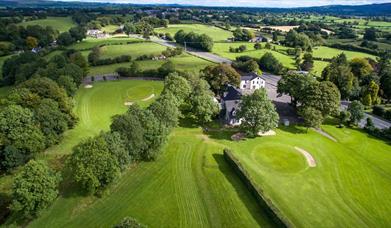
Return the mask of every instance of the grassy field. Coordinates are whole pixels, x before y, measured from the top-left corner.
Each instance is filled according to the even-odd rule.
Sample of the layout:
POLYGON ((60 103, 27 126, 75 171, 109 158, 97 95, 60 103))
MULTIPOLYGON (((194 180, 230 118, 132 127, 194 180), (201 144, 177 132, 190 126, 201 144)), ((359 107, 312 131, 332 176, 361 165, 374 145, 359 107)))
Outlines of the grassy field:
POLYGON ((232 37, 232 32, 218 28, 219 27, 205 25, 201 24, 181 24, 177 25, 169 25, 168 28, 158 28, 154 30, 158 33, 170 33, 173 37, 178 30, 183 30, 186 32, 194 32, 198 34, 206 34, 211 37, 214 41, 225 41, 229 38, 232 37))
POLYGON ((88 38, 84 39, 82 42, 76 43, 68 47, 69 49, 82 50, 90 49, 96 46, 106 44, 106 45, 115 44, 122 44, 124 45, 130 42, 139 42, 143 40, 141 40, 136 38, 132 38, 126 37, 120 36, 122 37, 103 38, 104 39, 88 38))
POLYGON ((132 216, 142 223, 151 227, 270 227, 271 223, 262 213, 247 190, 238 178, 226 164, 221 154, 224 146, 213 142, 203 135, 200 128, 177 128, 171 135, 162 155, 156 162, 143 163, 126 171, 116 184, 110 188, 110 194, 98 199, 90 197, 83 197, 76 194, 63 196, 58 199, 52 207, 30 225, 32 227, 111 227, 126 216, 132 216))
MULTIPOLYGON (((213 48, 213 53, 229 59, 234 60, 236 57, 246 55, 256 58, 258 58, 262 57, 265 53, 270 52, 286 67, 290 68, 294 68, 294 59, 289 56, 272 50, 266 49, 255 50, 254 47, 254 43, 242 42, 236 42, 234 43, 215 43, 214 47, 213 48), (247 50, 241 53, 233 53, 229 52, 229 47, 233 47, 236 48, 240 46, 241 45, 245 45, 247 48, 247 50)), ((287 48, 282 46, 276 45, 272 45, 275 46, 277 50, 285 51, 287 48)))
POLYGON ((370 137, 358 130, 348 129, 339 129, 332 125, 324 125, 324 129, 338 141, 337 143, 311 130, 307 135, 302 130, 293 127, 283 128, 277 131, 277 136, 246 140, 239 143, 233 143, 227 140, 220 140, 219 143, 227 144, 233 149, 235 154, 268 196, 283 213, 298 227, 389 227, 391 220, 390 214, 391 208, 391 146, 384 142, 370 137), (299 147, 309 152, 316 159, 317 166, 312 168, 308 166, 305 159, 294 147, 299 147))
POLYGON ((314 62, 314 66, 311 72, 317 76, 321 76, 321 74, 324 68, 329 64, 330 64, 329 62, 321 61, 319 61, 315 60, 314 62))
POLYGON ((163 46, 155 43, 149 42, 145 42, 143 43, 138 43, 119 45, 115 45, 105 46, 101 48, 101 58, 110 58, 122 55, 130 55, 133 57, 131 58, 136 58, 142 55, 158 54, 167 49, 163 46))
MULTIPOLYGON (((199 72, 199 70, 203 69, 207 66, 212 64, 214 64, 210 62, 197 57, 192 56, 187 54, 183 54, 180 56, 169 58, 174 64, 177 70, 181 71, 192 72, 199 72)), ((90 66, 89 75, 99 75, 111 73, 115 72, 116 69, 120 67, 129 67, 131 63, 120 63, 118 64, 114 64, 101 66, 91 67, 90 66)), ((161 60, 146 60, 144 61, 137 61, 140 65, 141 70, 157 69, 167 61, 161 60)))
POLYGON ((80 88, 75 98, 76 105, 74 110, 76 114, 80 119, 78 125, 73 129, 68 131, 64 134, 64 138, 61 143, 48 149, 44 156, 51 156, 61 154, 67 154, 71 152, 71 148, 83 139, 97 134, 103 130, 108 130, 113 115, 125 112, 127 108, 124 104, 125 101, 138 102, 143 106, 147 105, 153 101, 153 99, 143 103, 141 100, 153 94, 158 95, 162 89, 163 85, 162 82, 156 81, 141 81, 131 80, 127 81, 103 82, 95 82, 92 89, 80 88))
POLYGON ((375 60, 376 60, 376 56, 371 55, 366 53, 351 51, 342 50, 338 49, 322 46, 320 47, 315 47, 313 50, 313 55, 314 57, 323 58, 332 58, 343 52, 347 57, 348 59, 357 58, 355 57, 362 58, 371 58, 375 60))
POLYGON ((119 26, 117 25, 109 25, 102 27, 101 31, 102 30, 103 32, 110 33, 114 33, 118 28, 119 30, 119 26))
POLYGON ((50 26, 56 29, 60 32, 64 32, 69 30, 72 26, 73 27, 77 25, 72 21, 71 17, 47 17, 46 19, 42 19, 30 21, 23 22, 18 24, 19 25, 26 26, 31 25, 50 26))

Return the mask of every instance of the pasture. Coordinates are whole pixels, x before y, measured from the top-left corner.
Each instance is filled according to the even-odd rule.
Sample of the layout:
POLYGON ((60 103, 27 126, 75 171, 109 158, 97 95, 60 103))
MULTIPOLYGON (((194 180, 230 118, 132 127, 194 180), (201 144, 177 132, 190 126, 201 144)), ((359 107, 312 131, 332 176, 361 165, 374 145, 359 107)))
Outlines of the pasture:
POLYGON ((122 55, 130 55, 134 59, 142 55, 158 54, 167 49, 163 46, 155 43, 149 42, 145 42, 143 43, 133 43, 129 44, 115 45, 105 46, 101 48, 101 58, 111 58, 122 55))
POLYGON ((136 42, 140 42, 144 41, 140 39, 121 36, 122 37, 115 37, 98 39, 89 37, 83 40, 82 42, 76 43, 68 47, 69 49, 82 50, 92 49, 93 47, 103 45, 116 45, 120 44, 124 45, 130 43, 136 42))
POLYGON ((118 28, 119 30, 119 26, 117 25, 107 25, 103 27, 102 26, 101 31, 108 33, 114 33, 118 28))
POLYGON ((46 19, 42 19, 24 22, 17 24, 22 26, 35 25, 39 25, 44 27, 46 26, 50 26, 56 29, 60 32, 64 32, 69 30, 72 27, 76 26, 71 17, 47 17, 46 19))
MULTIPOLYGON (((213 53, 232 60, 235 60, 236 57, 245 55, 253 57, 258 59, 264 55, 265 53, 270 52, 286 67, 289 68, 295 68, 294 65, 294 60, 293 58, 289 56, 273 50, 264 48, 265 43, 262 43, 263 48, 259 50, 255 50, 254 47, 254 43, 242 42, 236 42, 234 43, 215 43, 214 47, 213 48, 213 53), (236 48, 240 46, 241 45, 245 45, 247 48, 247 50, 243 52, 239 53, 233 53, 229 52, 229 48, 231 47, 236 48)), ((276 50, 284 51, 288 48, 281 46, 277 45, 273 45, 271 46, 276 47, 276 50)))
MULTIPOLYGON (((207 66, 212 64, 214 64, 206 60, 187 54, 182 54, 182 55, 170 58, 168 60, 172 61, 178 71, 194 72, 198 72, 199 70, 203 69, 207 66)), ((122 67, 129 67, 131 63, 123 63, 106 65, 93 67, 90 67, 89 74, 90 76, 107 74, 115 72, 117 68, 122 67)), ((157 69, 167 61, 165 60, 145 60, 141 61, 137 61, 139 64, 141 69, 144 70, 157 69)))
POLYGON ((168 28, 158 28, 154 30, 158 33, 170 33, 173 37, 177 31, 182 30, 183 30, 188 33, 189 32, 193 32, 199 34, 206 34, 212 38, 215 42, 218 41, 225 41, 229 38, 232 37, 232 32, 213 26, 206 25, 200 24, 180 24, 176 25, 169 25, 168 28))
POLYGON ((383 141, 373 138, 359 130, 345 128, 340 130, 333 125, 324 125, 323 129, 338 141, 335 142, 316 132, 311 130, 306 134, 304 129, 292 127, 277 129, 277 136, 251 139, 236 143, 225 140, 217 142, 227 144, 231 149, 253 178, 262 188, 266 196, 271 199, 278 208, 298 227, 387 227, 391 222, 391 169, 391 146, 383 141), (312 155, 316 162, 316 167, 309 167, 305 158, 295 147, 302 148, 312 155))
POLYGON ((359 52, 353 51, 349 51, 332 48, 324 46, 319 46, 321 47, 317 47, 313 48, 313 57, 322 58, 332 58, 344 52, 347 57, 349 61, 350 60, 354 58, 371 58, 375 60, 376 60, 376 56, 370 54, 359 52))

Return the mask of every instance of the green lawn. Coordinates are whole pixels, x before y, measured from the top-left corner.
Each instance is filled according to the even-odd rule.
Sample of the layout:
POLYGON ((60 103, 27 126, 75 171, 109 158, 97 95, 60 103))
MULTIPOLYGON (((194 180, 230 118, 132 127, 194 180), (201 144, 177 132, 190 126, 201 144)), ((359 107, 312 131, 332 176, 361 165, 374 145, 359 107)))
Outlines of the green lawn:
POLYGON ((49 26, 53 27, 53 28, 58 30, 59 32, 63 32, 67 31, 72 27, 76 26, 76 25, 71 18, 72 17, 47 17, 46 19, 42 19, 30 21, 23 22, 18 24, 19 25, 25 26, 32 25, 49 26))
POLYGON ((101 50, 102 53, 101 58, 110 58, 122 55, 129 55, 133 57, 131 58, 136 58, 142 55, 158 54, 167 49, 163 46, 155 43, 149 42, 145 42, 143 43, 136 43, 120 45, 111 45, 102 47, 101 50))
MULTIPOLYGON (((180 56, 169 58, 174 64, 177 70, 181 71, 192 72, 197 72, 202 69, 209 65, 214 64, 210 62, 197 57, 192 56, 187 54, 183 54, 180 56)), ((131 63, 120 63, 118 64, 114 64, 101 66, 91 67, 90 66, 89 75, 99 75, 111 73, 115 72, 116 69, 120 67, 129 67, 131 63)), ((152 69, 157 69, 166 61, 162 60, 146 60, 144 61, 137 61, 140 65, 141 69, 145 70, 152 69)))
MULTIPOLYGON (((263 49, 257 50, 254 49, 254 43, 242 42, 237 42, 233 43, 215 43, 213 49, 213 53, 232 60, 235 60, 236 57, 246 55, 256 58, 258 58, 262 57, 265 53, 270 52, 286 67, 291 68, 295 68, 294 65, 294 60, 293 58, 289 56, 276 51, 271 50, 263 48, 263 49), (240 46, 241 45, 245 45, 247 48, 247 50, 241 53, 233 53, 229 52, 229 47, 233 47, 236 48, 240 46)), ((287 48, 282 46, 276 45, 272 45, 275 46, 277 50, 285 51, 287 48)), ((264 48, 265 43, 262 43, 262 45, 264 48)))
POLYGON ((154 30, 158 33, 170 33, 173 37, 178 30, 183 30, 186 32, 194 32, 198 34, 206 34, 211 37, 214 41, 225 41, 229 38, 232 37, 232 32, 218 28, 218 27, 200 24, 180 24, 176 25, 169 25, 168 28, 158 28, 154 30))
POLYGON ((339 141, 337 143, 311 130, 306 134, 299 131, 293 127, 279 129, 276 136, 252 139, 236 143, 221 139, 219 143, 228 144, 233 150, 235 155, 245 167, 250 174, 263 189, 265 193, 284 214, 298 227, 389 227, 391 220, 390 214, 391 208, 391 146, 384 142, 370 137, 358 130, 348 129, 339 129, 331 125, 324 125, 324 129, 339 141), (305 159, 299 152, 294 149, 295 145, 309 152, 316 159, 317 167, 309 168, 305 159))
POLYGON ((83 40, 84 41, 72 45, 68 47, 69 49, 82 50, 90 49, 96 46, 106 44, 106 45, 113 44, 126 44, 129 42, 138 42, 142 41, 141 39, 125 37, 121 36, 122 37, 103 38, 101 39, 91 38, 87 38, 83 40))
POLYGON ((345 53, 345 54, 349 60, 357 57, 360 58, 368 58, 366 57, 376 60, 376 56, 371 55, 366 53, 351 51, 342 50, 328 47, 322 46, 318 47, 313 48, 313 55, 314 57, 323 58, 332 58, 336 56, 341 53, 345 53))
POLYGON ((102 27, 101 31, 102 30, 103 32, 110 33, 114 33, 118 28, 119 30, 119 26, 117 25, 109 25, 102 27))
POLYGON ((326 66, 330 64, 329 62, 321 61, 319 61, 315 60, 314 62, 314 66, 311 72, 317 76, 321 76, 323 70, 326 66))

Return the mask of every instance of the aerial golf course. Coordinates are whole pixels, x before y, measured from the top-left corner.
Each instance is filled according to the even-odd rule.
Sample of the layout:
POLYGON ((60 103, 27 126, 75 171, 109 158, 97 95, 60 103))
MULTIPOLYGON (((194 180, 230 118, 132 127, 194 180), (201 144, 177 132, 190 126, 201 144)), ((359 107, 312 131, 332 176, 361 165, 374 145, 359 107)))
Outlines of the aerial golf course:
MULTIPOLYGON (((222 152, 224 148, 230 148, 264 192, 291 222, 299 227, 305 227, 315 223, 318 227, 351 226, 370 226, 375 224, 385 227, 390 221, 388 213, 391 209, 390 187, 391 166, 386 162, 391 159, 390 146, 379 140, 368 137, 365 133, 355 129, 340 129, 332 125, 323 125, 323 129, 335 140, 333 140, 311 130, 307 134, 305 128, 287 127, 278 128, 276 136, 265 137, 236 142, 230 141, 231 131, 211 131, 205 134, 199 127, 195 127, 185 120, 170 136, 162 154, 156 162, 145 162, 132 166, 125 171, 117 182, 108 189, 108 193, 100 197, 86 196, 80 193, 71 185, 62 186, 60 196, 50 208, 30 224, 31 227, 51 227, 55 226, 82 227, 111 226, 127 215, 131 215, 152 228, 164 223, 171 227, 230 226, 234 224, 240 227, 272 227, 273 223, 255 202, 252 195, 224 159, 222 152), (307 159, 294 147, 300 147, 310 153, 316 163, 316 167, 309 167, 307 159), (360 144, 353 144, 358 139, 360 144)), ((62 143, 49 149, 44 155, 50 161, 50 156, 61 156, 69 154, 72 147, 85 137, 89 137, 109 128, 110 116, 127 111, 124 102, 135 102, 145 107, 155 98, 146 100, 152 94, 159 94, 163 86, 162 82, 127 80, 121 81, 95 83, 92 88, 81 88, 77 94, 75 110, 80 120, 76 128, 67 132, 62 143)))

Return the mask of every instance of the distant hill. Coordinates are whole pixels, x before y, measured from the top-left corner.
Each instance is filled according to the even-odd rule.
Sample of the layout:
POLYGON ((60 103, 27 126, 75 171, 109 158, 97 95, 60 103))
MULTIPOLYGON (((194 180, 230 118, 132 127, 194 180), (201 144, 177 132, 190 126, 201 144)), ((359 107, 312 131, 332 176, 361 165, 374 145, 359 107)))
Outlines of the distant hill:
POLYGON ((164 7, 191 8, 219 9, 223 9, 258 12, 273 12, 277 13, 290 12, 308 12, 324 14, 346 15, 367 16, 391 16, 391 3, 360 5, 335 5, 311 7, 285 8, 248 7, 217 7, 195 6, 172 4, 160 4, 156 5, 146 4, 127 4, 109 3, 87 2, 66 2, 42 0, 0 0, 0 7, 14 7, 18 8, 29 7, 42 7, 55 8, 59 7, 72 8, 84 8, 104 7, 108 6, 121 8, 126 7, 135 7, 146 6, 151 7, 155 6, 164 7))

